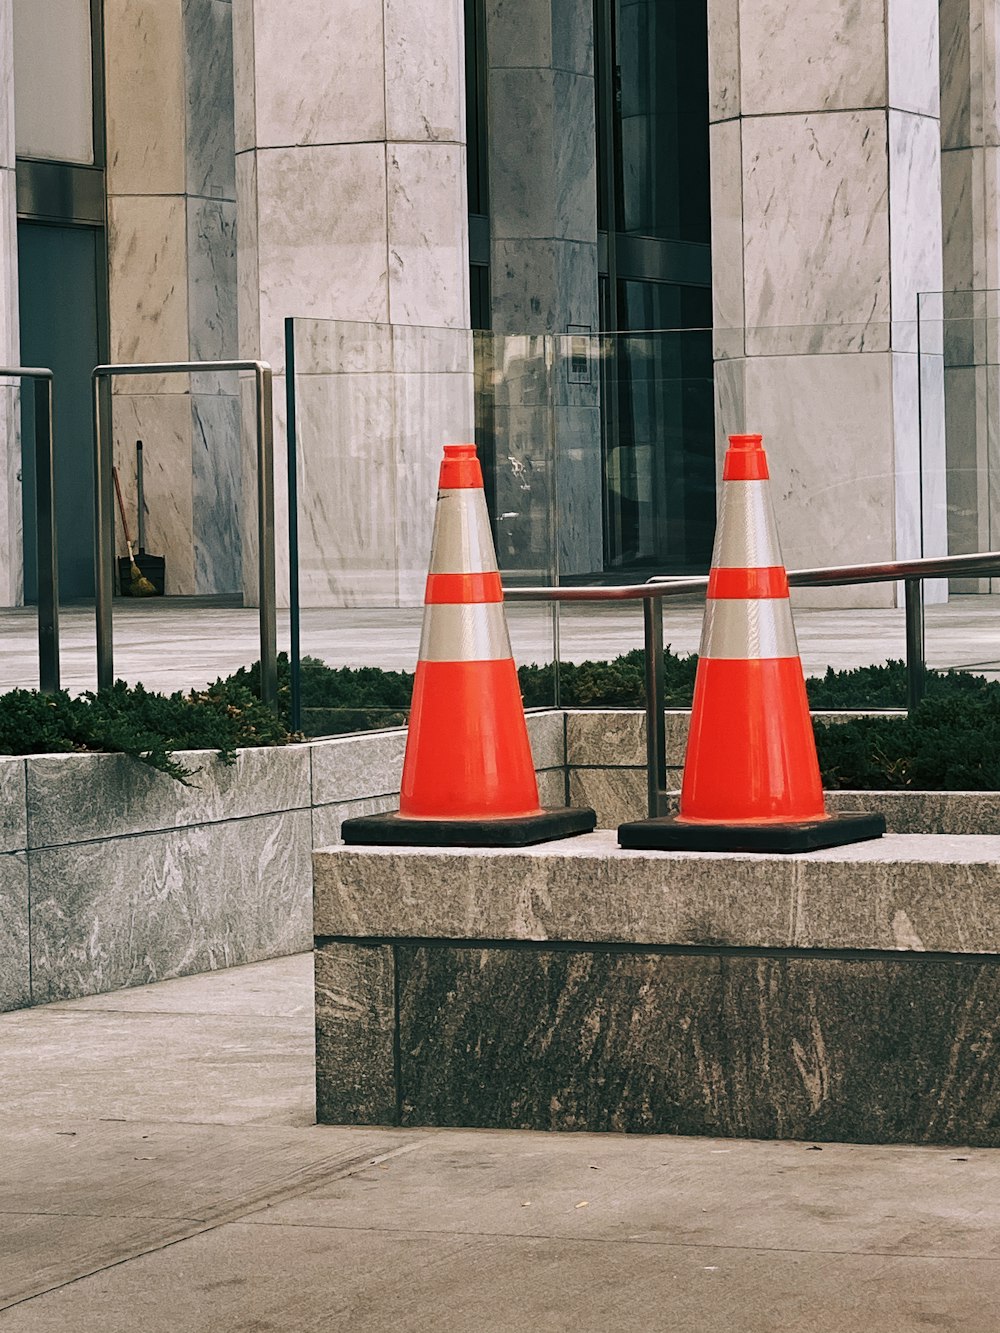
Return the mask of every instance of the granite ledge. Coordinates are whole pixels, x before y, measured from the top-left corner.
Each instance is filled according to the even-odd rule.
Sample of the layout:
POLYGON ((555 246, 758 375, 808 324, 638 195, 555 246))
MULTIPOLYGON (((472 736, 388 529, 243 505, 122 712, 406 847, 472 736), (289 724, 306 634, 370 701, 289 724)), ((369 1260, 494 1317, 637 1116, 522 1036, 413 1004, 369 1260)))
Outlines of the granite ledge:
POLYGON ((342 847, 314 852, 314 934, 326 938, 558 941, 599 944, 994 954, 1000 952, 1000 836, 887 835, 883 839, 791 857, 624 851, 612 831, 599 832, 523 850, 342 847))

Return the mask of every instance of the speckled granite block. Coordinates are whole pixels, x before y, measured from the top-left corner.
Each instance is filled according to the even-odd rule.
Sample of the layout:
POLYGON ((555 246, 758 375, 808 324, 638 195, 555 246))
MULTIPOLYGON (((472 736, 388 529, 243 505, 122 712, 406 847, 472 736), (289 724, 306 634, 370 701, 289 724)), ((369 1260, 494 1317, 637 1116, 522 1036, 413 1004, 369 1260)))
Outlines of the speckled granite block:
POLYGON ((310 748, 312 753, 312 798, 314 806, 330 805, 399 793, 407 732, 404 728, 367 734, 338 737, 314 743, 310 748))
POLYGON ((394 1050, 395 1024, 395 989, 392 947, 328 942, 318 946, 315 953, 317 1120, 321 1123, 388 1124, 397 1123, 397 1107, 394 1050))
POLYGON ((17 757, 0 757, 0 853, 24 850, 27 846, 27 834, 25 760, 17 757))
POLYGON ((598 827, 604 829, 617 829, 618 825, 629 820, 645 818, 647 813, 647 776, 645 768, 609 767, 570 768, 569 775, 570 802, 574 805, 590 806, 596 811, 598 827))
POLYGON ((620 849, 613 832, 599 832, 523 850, 479 849, 339 848, 314 854, 315 933, 359 937, 584 941, 763 948, 833 948, 1000 953, 1000 838, 902 835, 791 857, 714 853, 633 852, 620 849))
POLYGON ((561 710, 557 712, 530 713, 526 714, 526 722, 534 763, 536 770, 546 770, 565 766, 565 715, 561 710))
POLYGON ((826 808, 831 811, 872 811, 884 814, 889 832, 899 833, 976 835, 981 834, 1000 835, 1000 792, 853 791, 826 792, 826 808))
POLYGON ((31 895, 34 1003, 69 998, 282 955, 309 948, 310 812, 299 811, 31 852, 31 895))
POLYGON ((30 1003, 29 918, 27 857, 25 853, 8 853, 0 855, 0 988, 0 1011, 24 1007, 30 1003))
POLYGON ((341 827, 344 821, 351 818, 388 812, 398 808, 398 793, 324 806, 315 807, 312 812, 313 848, 320 849, 341 843, 341 827))
POLYGON ((240 750, 233 765, 226 765, 211 751, 178 752, 176 757, 186 768, 196 770, 187 786, 127 756, 79 754, 29 757, 26 761, 29 847, 38 848, 181 827, 310 806, 310 755, 306 745, 240 750))
POLYGON ((688 956, 635 952, 398 947, 401 1123, 506 1128, 643 1132, 846 1141, 1000 1144, 1000 1026, 1000 965, 960 961, 688 956))
MULTIPOLYGON (((536 773, 540 802, 543 807, 563 807, 567 805, 566 792, 566 781, 565 768, 553 768, 540 771, 536 773)), ((571 802, 575 805, 580 803, 571 802)))
POLYGON ((571 768, 584 765, 601 767, 624 766, 638 767, 645 765, 645 721, 643 712, 630 710, 610 711, 566 711, 566 761, 571 768))

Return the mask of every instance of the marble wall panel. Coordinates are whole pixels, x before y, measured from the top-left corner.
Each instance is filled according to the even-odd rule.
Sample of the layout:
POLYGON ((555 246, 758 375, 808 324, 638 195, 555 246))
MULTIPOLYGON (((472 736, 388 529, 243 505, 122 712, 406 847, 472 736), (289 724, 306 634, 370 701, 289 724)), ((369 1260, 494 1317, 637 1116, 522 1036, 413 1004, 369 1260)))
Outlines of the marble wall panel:
POLYGON ((420 324, 461 328, 467 326, 469 306, 468 237, 465 148, 453 143, 391 143, 386 148, 387 173, 388 279, 389 317, 394 324, 420 324))
POLYGON ((962 149, 946 151, 941 153, 942 211, 943 286, 946 291, 985 285, 982 270, 984 258, 975 222, 975 150, 962 149))
MULTIPOLYGON (((785 563, 792 568, 886 560, 894 558, 894 466, 892 361, 888 355, 816 355, 796 357, 754 357, 746 362, 746 424, 763 433, 771 470, 772 495, 785 563), (828 423, 835 423, 838 445, 836 458, 831 456, 828 423)), ((887 605, 892 596, 891 585, 874 585, 861 589, 809 590, 810 604, 831 605, 887 605)))
MULTIPOLYGON (((594 73, 594 12, 589 0, 551 0, 551 63, 553 67, 592 77, 594 73)), ((523 16, 518 14, 519 25, 523 16)))
POLYGON ((740 114, 740 0, 708 0, 709 102, 709 117, 712 124, 736 117, 740 114))
POLYGON ((940 137, 938 122, 928 117, 900 113, 890 110, 888 114, 889 134, 889 198, 891 310, 893 323, 892 346, 896 350, 916 352, 917 293, 939 291, 943 280, 942 254, 940 137))
POLYGON ((192 426, 192 526, 195 592, 206 595, 235 593, 243 588, 241 516, 240 406, 238 397, 224 394, 194 394, 191 398, 192 426))
POLYGON ((3 358, 2 364, 18 365, 19 331, 16 202, 16 179, 14 170, 0 167, 0 354, 3 358))
POLYGON ((553 72, 537 68, 491 68, 489 78, 489 119, 491 230, 493 239, 550 238, 561 235, 555 215, 552 194, 552 166, 554 158, 553 72))
POLYGON ((888 104, 890 108, 912 112, 936 121, 941 115, 941 68, 939 44, 939 0, 891 0, 885 7, 887 36, 886 56, 888 63, 888 104))
POLYGON ((957 554, 986 549, 985 506, 980 504, 980 495, 985 490, 987 474, 980 447, 985 434, 980 420, 985 409, 985 396, 980 391, 981 377, 973 367, 945 368, 944 374, 945 386, 948 537, 948 553, 957 554))
POLYGON ((313 848, 328 847, 341 842, 341 828, 344 821, 352 818, 384 813, 398 809, 399 797, 398 793, 328 805, 315 806, 312 813, 313 848))
POLYGON ((33 1001, 37 1003, 116 989, 306 950, 310 943, 309 898, 310 812, 292 812, 36 851, 31 854, 33 1001))
MULTIPOLYGON (((981 103, 982 86, 978 84, 978 97, 974 91, 974 78, 971 54, 972 40, 972 24, 970 20, 973 9, 968 0, 938 0, 940 70, 939 77, 942 150, 969 146, 972 141, 971 115, 973 102, 981 103)), ((975 77, 981 80, 981 65, 975 77)))
POLYGON ((0 1012, 24 1007, 31 1003, 29 938, 29 900, 27 854, 10 852, 0 855, 0 936, 4 943, 0 956, 0 1012))
POLYGON ((188 278, 189 360, 236 359, 238 350, 237 321, 237 282, 236 203, 231 201, 197 198, 189 198, 186 205, 188 278))
MULTIPOLYGON (((146 549, 152 553, 166 555, 166 575, 165 590, 167 595, 193 595, 195 588, 193 533, 192 411, 190 395, 175 392, 152 394, 116 394, 113 403, 114 453, 120 476, 126 513, 136 515, 135 440, 143 440, 144 492, 146 504, 146 549)), ((116 549, 125 554, 124 537, 119 531, 116 549)), ((129 527, 136 539, 132 519, 129 527)))
POLYGON ((13 0, 0 0, 0 169, 13 167, 15 162, 13 59, 13 0))
POLYGON ((775 116, 744 120, 742 128, 746 322, 748 353, 755 355, 794 352, 873 350, 887 347, 890 310, 889 234, 886 113, 847 111, 832 114, 775 116), (788 273, 810 274, 808 281, 788 282, 788 273))
POLYGON ((744 251, 742 181, 742 122, 737 118, 710 127, 710 161, 712 200, 711 208, 713 321, 715 328, 742 329, 744 322, 744 251))
MULTIPOLYGON (((183 196, 174 197, 110 197, 108 203, 108 239, 110 286, 111 359, 115 362, 186 360, 188 355, 187 240, 186 204, 183 196)), ((179 382, 176 377, 165 383, 176 393, 179 382)))
POLYGON ((235 200, 234 80, 233 57, 233 7, 229 0, 183 0, 183 18, 185 42, 186 140, 186 186, 188 194, 235 200))
MULTIPOLYGON (((186 187, 184 124, 186 101, 182 0, 106 0, 104 14, 106 126, 108 146, 107 175, 108 190, 110 195, 181 195, 186 187)), ((147 268, 140 263, 132 264, 139 278, 146 278, 147 268)), ((147 214, 147 225, 155 225, 147 214)))
POLYGON ((0 498, 0 606, 19 606, 23 599, 23 537, 20 476, 21 470, 20 390, 12 383, 0 385, 0 480, 5 482, 0 498))
POLYGON ((416 7, 404 0, 386 0, 384 7, 385 111, 387 139, 400 141, 437 140, 461 143, 464 139, 464 75, 465 63, 463 0, 439 0, 435 4, 416 7))
MULTIPOLYGON (((0 385, 0 606, 20 605, 23 595, 23 553, 22 549, 20 387, 15 380, 0 385)), ((3 136, 9 131, 9 162, 14 161, 12 108, 8 128, 4 130, 5 98, 12 89, 12 45, 4 46, 0 40, 0 364, 19 365, 19 326, 15 171, 1 165, 7 154, 3 136)), ((0 4, 0 39, 5 25, 10 29, 11 9, 0 4)))
POLYGON ((788 6, 784 0, 753 0, 740 6, 739 26, 742 115, 756 116, 793 112, 857 110, 887 105, 886 41, 885 9, 901 2, 894 0, 887 6, 867 0, 816 0, 808 5, 788 6))
POLYGON ((304 605, 393 604, 396 596, 396 537, 397 483, 393 409, 394 387, 392 375, 303 376, 298 382, 297 409, 299 473, 298 504, 301 596, 304 605))
POLYGON ((239 172, 239 155, 256 148, 258 142, 256 123, 256 74, 254 30, 254 0, 231 0, 232 20, 234 111, 234 133, 237 173, 239 172))
POLYGON ((18 762, 27 766, 27 844, 32 849, 125 836, 306 808, 311 804, 311 760, 307 746, 242 749, 231 766, 209 751, 178 752, 179 761, 192 772, 187 786, 127 756, 82 754, 32 757, 18 762))
POLYGON ((395 1064, 396 1016, 395 962, 391 946, 320 942, 315 952, 317 1122, 322 1123, 391 1124, 398 1123, 395 1064))
POLYGON ((25 796, 25 759, 1 757, 0 762, 0 854, 28 848, 25 796))
MULTIPOLYGON (((260 311, 259 354, 279 372, 283 367, 283 321, 288 315, 383 322, 388 318, 386 151, 382 143, 348 144, 268 150, 257 154, 256 243, 260 311)), ((241 332, 241 346, 248 352, 256 329, 241 332)))
POLYGON ((570 323, 595 330, 599 327, 597 308, 597 242, 494 238, 492 243, 491 302, 495 333, 515 336, 525 332, 565 334, 570 323))
POLYGON ((553 165, 553 177, 547 182, 554 200, 556 229, 551 233, 556 238, 593 243, 596 239, 596 203, 597 191, 595 143, 595 94, 593 78, 556 69, 553 76, 552 95, 552 113, 555 121, 553 165))
POLYGON ((485 11, 490 64, 492 68, 517 68, 536 69, 548 67, 553 63, 552 30, 553 24, 553 4, 510 5, 508 0, 487 0, 485 11))
POLYGON ((406 733, 402 728, 387 731, 334 738, 311 745, 312 769, 312 799, 315 806, 341 804, 345 802, 398 794, 400 789, 406 733))
POLYGON ((255 122, 255 145, 261 147, 371 143, 386 138, 383 9, 382 0, 340 0, 335 9, 325 0, 297 0, 294 23, 289 23, 287 9, 281 4, 255 4, 252 9, 255 122))
MULTIPOLYGON (((237 278, 237 318, 238 346, 242 357, 263 357, 260 318, 261 313, 259 235, 257 204, 258 174, 258 155, 254 151, 238 154, 236 161, 237 243, 236 254, 237 278)), ((268 342, 269 352, 275 348, 273 335, 268 342)))
POLYGON ((943 402, 922 404, 919 400, 919 365, 915 355, 898 353, 892 355, 892 412, 895 482, 895 559, 919 559, 923 546, 923 520, 921 490, 921 408, 926 407, 928 428, 933 410, 943 414, 943 402))

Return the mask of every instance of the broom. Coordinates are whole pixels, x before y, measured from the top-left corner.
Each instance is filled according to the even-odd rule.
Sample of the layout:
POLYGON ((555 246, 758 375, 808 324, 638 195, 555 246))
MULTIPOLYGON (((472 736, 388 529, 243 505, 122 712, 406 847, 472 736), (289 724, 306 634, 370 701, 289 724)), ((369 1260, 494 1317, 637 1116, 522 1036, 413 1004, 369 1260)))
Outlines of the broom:
POLYGON ((129 595, 133 597, 145 597, 157 595, 155 587, 141 572, 136 562, 127 522, 120 485, 117 467, 113 466, 112 471, 115 488, 130 564, 130 580, 129 595))

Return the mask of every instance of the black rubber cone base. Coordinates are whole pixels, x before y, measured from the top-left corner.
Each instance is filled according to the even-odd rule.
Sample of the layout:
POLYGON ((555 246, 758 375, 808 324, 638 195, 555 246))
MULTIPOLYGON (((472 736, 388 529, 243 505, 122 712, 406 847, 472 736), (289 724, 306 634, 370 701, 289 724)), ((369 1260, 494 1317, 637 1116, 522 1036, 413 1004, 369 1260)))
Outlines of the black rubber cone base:
POLYGON ((681 821, 676 815, 625 823, 618 828, 619 845, 625 849, 770 853, 797 853, 879 838, 886 832, 885 818, 880 814, 862 813, 839 813, 820 820, 783 824, 710 824, 681 821))
POLYGON ((596 825, 596 814, 591 808, 544 808, 540 813, 521 817, 472 820, 411 818, 402 816, 397 812, 349 819, 342 824, 341 835, 347 845, 461 846, 468 847, 520 847, 564 838, 593 831, 596 825))

